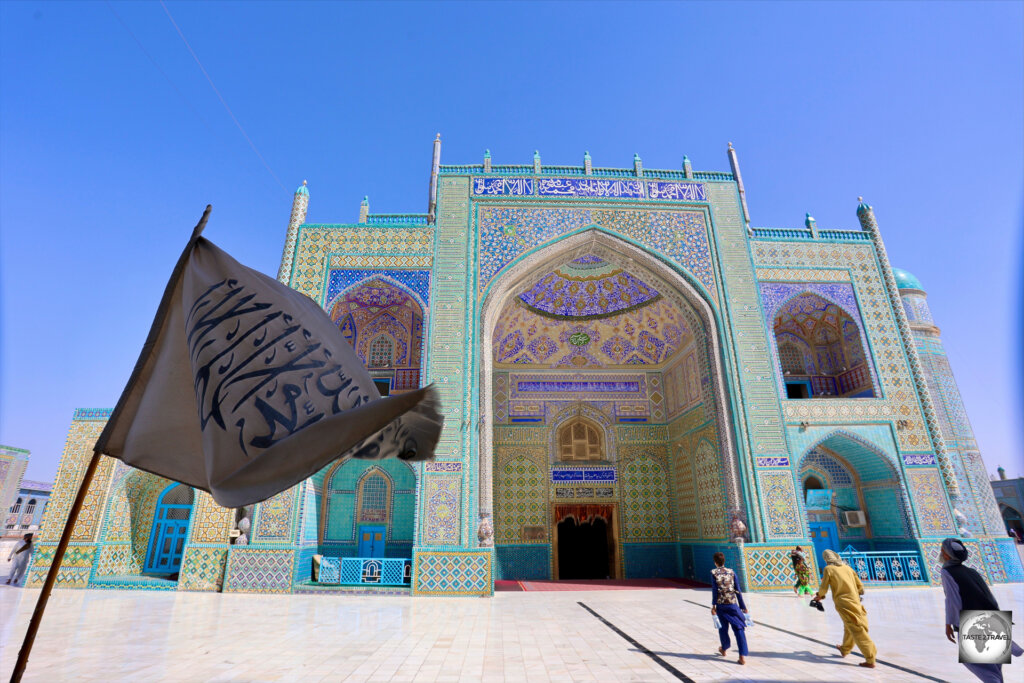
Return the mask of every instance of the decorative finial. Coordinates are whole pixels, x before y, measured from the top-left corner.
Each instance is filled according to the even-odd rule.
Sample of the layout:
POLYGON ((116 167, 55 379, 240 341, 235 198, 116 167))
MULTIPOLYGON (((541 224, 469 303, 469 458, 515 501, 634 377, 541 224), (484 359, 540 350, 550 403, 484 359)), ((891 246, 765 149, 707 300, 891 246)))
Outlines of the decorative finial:
POLYGON ((363 202, 364 204, 368 203, 368 195, 364 195, 363 202))
POLYGON ((728 142, 728 147, 731 151, 733 148, 733 144, 732 142, 728 142))
POLYGON ((689 161, 689 160, 688 156, 684 154, 684 155, 683 159, 685 163, 685 161, 689 161))
POLYGON ((590 158, 590 154, 588 150, 585 150, 584 158, 590 158))
POLYGON ((539 156, 539 150, 535 150, 534 152, 534 156, 536 157, 539 156))
POLYGON ((307 180, 304 179, 302 183, 304 186, 307 185, 307 180))
POLYGON ((436 140, 440 140, 441 138, 441 134, 439 131, 436 135, 436 140))
POLYGON ((863 202, 863 198, 862 196, 858 196, 858 202, 863 202))
POLYGON ((634 153, 634 161, 639 161, 640 159, 639 155, 638 153, 634 153))

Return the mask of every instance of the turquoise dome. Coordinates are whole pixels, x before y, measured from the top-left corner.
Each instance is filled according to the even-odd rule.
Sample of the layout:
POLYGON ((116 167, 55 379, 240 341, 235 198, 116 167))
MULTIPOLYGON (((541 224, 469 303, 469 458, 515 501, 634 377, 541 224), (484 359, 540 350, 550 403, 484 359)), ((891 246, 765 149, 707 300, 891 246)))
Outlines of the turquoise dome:
POLYGON ((898 289, 915 289, 925 291, 918 279, 912 274, 905 270, 897 268, 893 268, 893 272, 897 285, 898 289))
POLYGON ((303 181, 303 184, 296 190, 295 195, 303 195, 308 196, 309 194, 306 181, 303 181))

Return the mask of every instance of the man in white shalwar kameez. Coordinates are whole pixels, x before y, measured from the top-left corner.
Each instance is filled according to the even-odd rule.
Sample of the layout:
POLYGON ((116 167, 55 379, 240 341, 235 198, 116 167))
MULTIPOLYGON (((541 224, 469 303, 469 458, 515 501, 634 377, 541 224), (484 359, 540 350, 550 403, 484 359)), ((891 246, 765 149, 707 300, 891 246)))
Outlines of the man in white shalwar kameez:
POLYGON ((9 562, 13 560, 13 568, 6 582, 8 584, 14 583, 16 586, 27 568, 33 548, 32 543, 32 533, 25 535, 22 540, 11 552, 8 557, 9 562))

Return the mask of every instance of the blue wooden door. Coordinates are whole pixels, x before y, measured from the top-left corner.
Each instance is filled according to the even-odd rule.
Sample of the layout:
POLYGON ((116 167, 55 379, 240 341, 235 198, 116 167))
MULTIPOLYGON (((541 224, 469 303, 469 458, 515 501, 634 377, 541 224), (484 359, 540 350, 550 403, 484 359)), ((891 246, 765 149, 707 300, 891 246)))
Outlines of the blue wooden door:
POLYGON ((360 526, 358 550, 357 556, 365 558, 384 557, 384 549, 386 534, 386 526, 360 526))
POLYGON ((828 549, 839 552, 839 543, 837 527, 835 521, 825 521, 823 522, 810 522, 809 525, 811 538, 813 545, 818 567, 820 573, 825 565, 822 557, 824 550, 828 549))
POLYGON ((163 574, 176 574, 180 569, 192 506, 192 492, 190 488, 179 484, 168 487, 162 494, 157 504, 150 544, 144 571, 163 574))

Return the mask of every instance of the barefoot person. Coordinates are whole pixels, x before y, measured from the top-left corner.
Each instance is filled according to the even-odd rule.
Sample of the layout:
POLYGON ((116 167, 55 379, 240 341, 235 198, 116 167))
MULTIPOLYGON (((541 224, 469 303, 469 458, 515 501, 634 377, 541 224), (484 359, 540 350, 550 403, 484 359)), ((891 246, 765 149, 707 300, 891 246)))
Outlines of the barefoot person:
POLYGON ((6 582, 8 584, 18 585, 22 575, 26 569, 33 549, 32 542, 33 534, 29 533, 24 535, 23 539, 9 554, 8 561, 13 560, 13 568, 6 582))
MULTIPOLYGON (((947 639, 956 644, 957 639, 953 632, 959 628, 961 610, 999 610, 998 604, 984 578, 976 570, 963 564, 968 556, 968 550, 959 539, 947 538, 941 543, 940 558, 942 562, 941 578, 945 601, 945 631, 947 639)), ((1003 683, 1001 664, 962 663, 966 668, 979 679, 987 683, 1003 683)), ((1011 646, 1012 656, 1021 656, 1022 650, 1014 641, 1011 646)))
POLYGON ((719 632, 721 646, 717 651, 724 657, 730 646, 729 628, 731 625, 735 636, 739 654, 738 663, 743 665, 748 651, 745 633, 745 620, 744 615, 747 611, 733 570, 724 567, 725 557, 722 552, 717 552, 712 556, 716 567, 712 571, 712 615, 717 615, 721 624, 719 632))
POLYGON ((861 603, 860 597, 864 592, 863 584, 854 570, 845 564, 836 551, 825 550, 823 555, 826 565, 815 600, 824 600, 831 587, 835 607, 844 624, 844 632, 842 644, 836 646, 843 657, 847 656, 855 644, 867 660, 858 665, 874 669, 877 649, 868 634, 868 623, 865 609, 861 603))

